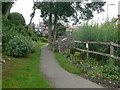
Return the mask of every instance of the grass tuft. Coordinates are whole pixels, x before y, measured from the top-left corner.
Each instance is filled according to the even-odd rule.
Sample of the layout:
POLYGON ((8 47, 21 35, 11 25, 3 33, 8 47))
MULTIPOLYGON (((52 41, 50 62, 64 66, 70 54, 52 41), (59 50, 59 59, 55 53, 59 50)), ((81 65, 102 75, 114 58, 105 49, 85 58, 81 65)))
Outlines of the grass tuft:
POLYGON ((80 75, 80 71, 76 66, 71 63, 61 54, 57 52, 54 52, 54 55, 58 62, 59 62, 60 66, 64 68, 66 70, 71 73, 80 75))

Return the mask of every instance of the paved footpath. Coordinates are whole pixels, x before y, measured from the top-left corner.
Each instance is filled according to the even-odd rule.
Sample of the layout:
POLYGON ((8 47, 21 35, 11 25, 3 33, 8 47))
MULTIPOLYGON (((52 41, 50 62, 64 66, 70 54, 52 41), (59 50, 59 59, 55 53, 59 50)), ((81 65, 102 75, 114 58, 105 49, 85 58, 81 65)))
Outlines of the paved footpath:
POLYGON ((58 64, 57 60, 55 60, 54 56, 52 51, 49 50, 46 46, 47 45, 41 47, 42 52, 41 53, 41 63, 40 61, 41 66, 40 64, 41 71, 45 77, 54 88, 103 88, 103 87, 96 84, 92 82, 81 77, 70 73, 65 70, 58 64))

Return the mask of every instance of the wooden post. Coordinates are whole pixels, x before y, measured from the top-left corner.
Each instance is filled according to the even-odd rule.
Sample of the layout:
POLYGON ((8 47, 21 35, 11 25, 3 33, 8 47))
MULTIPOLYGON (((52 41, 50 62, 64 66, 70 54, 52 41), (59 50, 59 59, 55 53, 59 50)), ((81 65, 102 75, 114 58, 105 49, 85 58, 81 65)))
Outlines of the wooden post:
POLYGON ((114 55, 114 46, 112 46, 113 42, 109 42, 111 43, 110 48, 110 54, 112 58, 114 55))
POLYGON ((61 52, 60 47, 60 40, 58 40, 58 46, 59 54, 61 52))
POLYGON ((87 60, 89 57, 89 52, 88 54, 89 49, 89 45, 90 44, 86 43, 87 53, 87 60))

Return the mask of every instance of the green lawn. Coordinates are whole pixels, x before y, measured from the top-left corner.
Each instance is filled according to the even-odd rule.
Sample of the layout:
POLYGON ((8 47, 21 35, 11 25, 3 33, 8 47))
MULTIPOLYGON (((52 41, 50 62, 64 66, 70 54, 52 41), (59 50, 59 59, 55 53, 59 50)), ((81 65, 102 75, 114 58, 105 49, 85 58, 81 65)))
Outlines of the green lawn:
POLYGON ((54 52, 54 55, 57 60, 61 66, 62 67, 66 70, 71 73, 80 75, 80 70, 71 63, 61 54, 57 52, 54 52))
POLYGON ((9 57, 11 60, 8 61, 3 64, 3 88, 52 88, 52 87, 47 81, 41 73, 40 70, 40 55, 41 53, 40 46, 46 44, 44 43, 40 43, 38 44, 37 44, 35 48, 36 50, 36 52, 29 55, 29 56, 22 58, 9 57))

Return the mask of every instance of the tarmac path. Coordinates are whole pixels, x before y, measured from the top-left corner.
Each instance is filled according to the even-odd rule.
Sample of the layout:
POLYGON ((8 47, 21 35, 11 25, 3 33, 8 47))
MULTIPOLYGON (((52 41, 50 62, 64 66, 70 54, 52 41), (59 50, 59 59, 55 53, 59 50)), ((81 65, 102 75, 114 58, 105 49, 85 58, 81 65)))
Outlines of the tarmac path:
POLYGON ((46 46, 48 45, 45 45, 41 47, 41 51, 42 49, 41 54, 40 69, 42 73, 49 82, 54 88, 103 88, 102 86, 98 85, 97 84, 83 78, 74 74, 72 74, 63 69, 58 63, 57 60, 55 60, 52 50, 51 52, 46 46))

